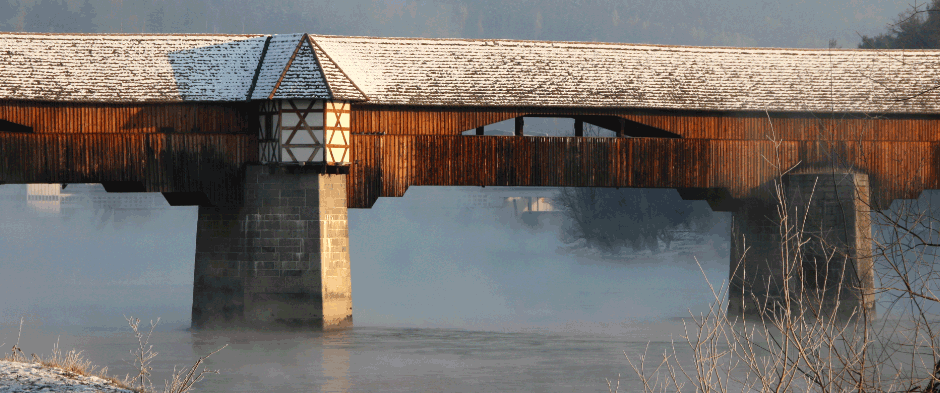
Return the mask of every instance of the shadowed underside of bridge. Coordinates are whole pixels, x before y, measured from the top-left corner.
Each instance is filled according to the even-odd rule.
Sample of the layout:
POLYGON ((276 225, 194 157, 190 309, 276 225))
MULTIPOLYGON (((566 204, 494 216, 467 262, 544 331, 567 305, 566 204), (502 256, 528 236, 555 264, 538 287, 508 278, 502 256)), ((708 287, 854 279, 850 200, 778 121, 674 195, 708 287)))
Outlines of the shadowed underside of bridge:
POLYGON ((710 199, 716 209, 725 210, 718 197, 739 199, 769 198, 773 179, 794 166, 851 169, 872 175, 872 204, 875 209, 885 209, 892 200, 917 198, 922 190, 939 188, 935 169, 940 162, 940 142, 857 142, 726 140, 626 138, 414 136, 362 136, 354 139, 353 164, 350 170, 350 207, 370 207, 378 197, 401 197, 411 185, 606 187, 679 188, 688 199, 710 199))
MULTIPOLYGON (((715 209, 724 209, 717 199, 765 197, 773 177, 792 167, 835 167, 869 174, 872 207, 884 210, 894 199, 914 199, 925 189, 940 189, 940 136, 934 116, 881 116, 842 114, 779 114, 719 112, 677 112, 576 108, 452 108, 356 105, 352 107, 349 176, 347 194, 349 208, 370 208, 379 197, 402 197, 409 186, 518 186, 679 188, 687 198, 710 199, 715 209), (547 116, 572 117, 614 128, 616 119, 625 119, 625 135, 648 134, 671 136, 618 138, 562 137, 467 136, 459 133, 518 116, 547 116)), ((0 118, 19 126, 18 132, 0 132, 0 183, 62 183, 101 182, 115 190, 161 192, 183 204, 230 205, 242 203, 244 165, 259 163, 256 104, 163 104, 121 105, 0 101, 0 118)))
MULTIPOLYGON (((402 197, 409 186, 546 186, 569 187, 641 187, 715 190, 710 195, 743 198, 768 196, 766 186, 780 173, 799 164, 849 168, 869 173, 872 178, 872 204, 875 209, 885 209, 893 199, 916 199, 922 190, 940 188, 936 171, 940 163, 940 142, 757 141, 688 139, 462 136, 358 135, 353 139, 348 192, 349 208, 370 208, 379 197, 402 197)), ((249 135, 109 134, 26 134, 0 133, 0 180, 7 183, 101 183, 130 186, 124 191, 178 193, 205 193, 205 205, 240 204, 243 166, 257 161, 257 140, 249 135)))

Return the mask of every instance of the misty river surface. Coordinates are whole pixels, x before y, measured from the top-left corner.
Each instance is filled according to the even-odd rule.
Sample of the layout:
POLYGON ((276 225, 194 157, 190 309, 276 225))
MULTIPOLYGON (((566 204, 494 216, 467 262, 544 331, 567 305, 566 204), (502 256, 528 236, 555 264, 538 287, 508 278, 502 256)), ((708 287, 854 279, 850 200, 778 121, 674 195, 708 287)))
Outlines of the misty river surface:
POLYGON ((0 203, 0 269, 5 281, 0 287, 0 351, 5 355, 16 341, 20 317, 25 318, 20 345, 26 354, 49 355, 58 338, 61 350, 78 349, 94 365, 107 366, 111 375, 123 376, 134 369, 127 363, 137 345, 122 315, 161 320, 150 343, 158 354, 152 361, 154 386, 160 387, 175 367, 188 367, 200 357, 229 344, 207 361, 208 368, 221 370, 198 384, 197 392, 259 391, 264 392, 338 391, 421 392, 557 392, 608 391, 606 380, 621 377, 621 391, 635 391, 637 380, 623 352, 635 359, 649 345, 650 360, 659 360, 674 339, 680 357, 689 358, 681 318, 704 311, 713 299, 708 282, 719 286, 728 276, 728 250, 715 240, 692 248, 677 247, 657 254, 606 256, 576 250, 559 240, 559 223, 530 226, 498 211, 466 208, 467 192, 499 192, 490 189, 414 187, 405 198, 381 198, 372 209, 349 210, 354 326, 351 330, 330 333, 218 332, 188 332, 192 293, 196 208, 174 208, 119 219, 89 208, 64 217, 37 217, 18 201, 0 203))
MULTIPOLYGON (((426 328, 388 328, 366 327, 330 333, 217 332, 156 331, 150 342, 158 354, 151 364, 154 368, 152 382, 160 388, 174 367, 188 367, 199 357, 229 344, 206 362, 209 369, 219 369, 220 375, 209 375, 196 386, 199 392, 541 392, 607 391, 606 377, 615 381, 621 373, 621 391, 634 391, 638 381, 624 357, 624 351, 634 360, 646 350, 647 342, 640 339, 643 331, 662 338, 664 325, 648 325, 631 335, 617 336, 532 332, 513 332, 507 333, 426 328)), ((136 340, 127 329, 118 332, 90 329, 65 334, 49 332, 47 326, 40 329, 25 328, 21 344, 27 353, 35 351, 48 355, 52 343, 59 339, 61 348, 76 348, 95 364, 109 367, 109 374, 122 376, 132 372, 130 349, 137 348, 136 340)), ((649 344, 650 358, 657 361, 670 342, 658 341, 649 344)), ((1 334, 6 338, 15 337, 17 326, 4 326, 1 334)), ((679 353, 688 352, 683 340, 677 341, 679 353)))

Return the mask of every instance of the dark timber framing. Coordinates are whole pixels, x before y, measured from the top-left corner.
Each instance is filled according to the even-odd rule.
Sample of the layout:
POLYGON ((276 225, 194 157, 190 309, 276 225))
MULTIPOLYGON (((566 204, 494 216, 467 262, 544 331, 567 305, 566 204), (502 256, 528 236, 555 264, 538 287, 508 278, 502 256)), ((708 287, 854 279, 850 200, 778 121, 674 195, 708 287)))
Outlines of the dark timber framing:
MULTIPOLYGON (((940 117, 932 115, 887 115, 677 111, 589 108, 433 107, 353 104, 351 110, 352 154, 348 192, 349 208, 370 208, 377 198, 402 196, 410 185, 663 187, 714 190, 733 198, 751 197, 777 172, 764 158, 779 154, 781 166, 834 164, 870 173, 872 206, 881 209, 897 198, 916 198, 923 189, 940 189, 940 133, 935 132, 940 117), (466 138, 460 133, 521 116, 573 117, 583 136, 583 122, 613 128, 623 119, 625 138, 547 137, 506 137, 466 138), (772 133, 782 142, 776 153, 767 138, 772 133)), ((0 118, 32 132, 0 132, 0 183, 134 182, 149 192, 202 193, 213 204, 235 203, 240 197, 240 172, 246 164, 259 162, 257 114, 262 103, 163 103, 141 104, 64 103, 0 100, 0 118)))

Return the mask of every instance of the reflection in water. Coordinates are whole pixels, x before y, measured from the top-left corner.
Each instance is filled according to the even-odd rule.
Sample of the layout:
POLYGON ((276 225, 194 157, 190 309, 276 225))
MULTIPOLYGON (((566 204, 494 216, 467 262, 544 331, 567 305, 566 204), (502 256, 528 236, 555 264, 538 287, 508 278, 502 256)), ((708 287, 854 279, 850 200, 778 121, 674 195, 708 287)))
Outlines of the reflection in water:
POLYGON ((668 318, 708 304, 708 290, 693 256, 705 262, 710 281, 717 283, 727 277, 727 252, 676 250, 655 255, 601 256, 572 252, 559 242, 556 226, 532 227, 488 209, 469 209, 453 202, 466 193, 457 188, 424 189, 416 187, 404 198, 381 199, 373 209, 350 211, 350 241, 357 328, 341 332, 288 334, 262 331, 188 332, 192 290, 196 208, 171 207, 143 221, 121 216, 114 210, 77 209, 71 221, 36 219, 31 212, 7 202, 0 216, 0 261, 3 273, 13 278, 0 290, 0 343, 15 343, 18 318, 27 316, 22 348, 46 355, 59 334, 63 334, 61 347, 81 350, 95 365, 108 366, 112 375, 134 374, 128 351, 137 347, 121 315, 164 319, 154 336, 153 381, 159 388, 175 368, 189 368, 198 358, 230 344, 205 362, 207 368, 220 370, 221 375, 209 375, 196 387, 198 392, 397 391, 543 391, 547 392, 604 391, 607 379, 622 374, 622 385, 635 386, 622 353, 642 353, 648 340, 654 340, 649 352, 660 354, 682 333, 682 325, 668 318))
POLYGON ((329 332, 324 334, 322 338, 323 346, 320 363, 326 382, 321 391, 328 392, 345 392, 350 391, 350 385, 348 380, 350 356, 347 348, 349 344, 349 333, 345 332, 329 332))
MULTIPOLYGON (((340 332, 315 333, 311 332, 292 333, 229 331, 220 332, 156 331, 150 343, 158 354, 152 363, 154 385, 159 389, 175 369, 187 369, 199 358, 227 344, 226 348, 209 358, 204 364, 207 369, 220 371, 219 375, 210 374, 196 385, 196 392, 410 392, 423 391, 446 392, 488 391, 501 392, 547 392, 606 391, 605 378, 615 379, 621 374, 621 391, 634 391, 638 384, 623 356, 625 351, 633 360, 646 350, 647 341, 636 337, 656 338, 647 349, 651 359, 671 347, 670 336, 680 342, 681 323, 674 321, 668 325, 652 325, 633 330, 630 335, 599 335, 544 333, 507 333, 442 329, 408 328, 356 328, 340 332)), ((110 375, 134 374, 128 351, 137 347, 136 339, 127 331, 106 331, 61 333, 61 347, 80 350, 93 364, 108 367, 110 375)), ((25 326, 21 345, 27 353, 48 354, 60 328, 47 326, 25 326)), ((0 325, 0 343, 15 341, 18 325, 0 325)), ((689 358, 687 347, 676 345, 682 356, 689 358)))

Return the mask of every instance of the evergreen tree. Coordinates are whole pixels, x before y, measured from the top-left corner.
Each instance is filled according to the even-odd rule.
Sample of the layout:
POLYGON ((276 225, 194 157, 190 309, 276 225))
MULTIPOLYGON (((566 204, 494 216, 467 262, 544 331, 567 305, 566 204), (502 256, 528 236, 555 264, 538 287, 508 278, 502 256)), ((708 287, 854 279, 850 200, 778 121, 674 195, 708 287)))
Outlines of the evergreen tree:
POLYGON ((912 8, 899 15, 898 19, 889 27, 889 31, 873 37, 863 36, 858 48, 867 49, 935 49, 940 48, 940 0, 934 0, 929 4, 915 4, 912 8))

